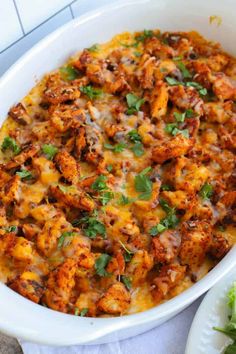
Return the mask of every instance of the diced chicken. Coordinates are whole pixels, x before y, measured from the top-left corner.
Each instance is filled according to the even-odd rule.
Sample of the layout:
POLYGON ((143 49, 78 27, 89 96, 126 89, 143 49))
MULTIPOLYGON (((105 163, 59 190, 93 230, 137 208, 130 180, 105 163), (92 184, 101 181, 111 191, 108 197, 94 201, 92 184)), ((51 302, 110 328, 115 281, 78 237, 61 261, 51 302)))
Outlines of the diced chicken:
POLYGON ((153 265, 153 256, 148 253, 147 251, 143 250, 138 250, 134 255, 128 265, 126 269, 126 273, 132 277, 132 282, 134 286, 141 283, 145 280, 146 277, 148 272, 152 269, 153 265))
POLYGON ((171 263, 177 255, 179 251, 181 240, 179 232, 172 230, 167 230, 152 239, 152 247, 151 249, 154 257, 154 261, 158 262, 159 263, 171 263))
POLYGON ((152 152, 152 157, 153 161, 159 164, 161 164, 167 160, 178 157, 182 155, 184 155, 189 152, 193 145, 193 141, 189 138, 185 138, 182 134, 177 134, 176 136, 171 139, 170 140, 158 143, 153 149, 152 152))
POLYGON ((157 82, 152 92, 151 99, 151 113, 152 117, 157 118, 159 119, 165 115, 167 111, 167 107, 169 96, 167 86, 166 84, 160 81, 158 82, 157 82))
POLYGON ((131 299, 130 293, 128 292, 123 284, 119 282, 117 282, 111 286, 103 296, 98 302, 97 305, 99 310, 106 313, 113 314, 124 314, 130 305, 131 299))
POLYGON ((233 113, 232 111, 233 107, 233 103, 232 101, 228 101, 223 103, 221 102, 213 102, 205 103, 204 106, 204 110, 207 121, 212 122, 221 123, 223 124, 227 122, 231 117, 233 113))
POLYGON ((60 202, 64 205, 69 206, 83 210, 90 211, 94 210, 95 206, 95 203, 93 199, 85 193, 74 186, 69 187, 51 186, 50 189, 52 195, 60 202))
POLYGON ((21 194, 21 183, 20 178, 18 175, 14 175, 6 184, 4 190, 4 194, 2 197, 4 202, 8 204, 10 203, 19 201, 21 194))
POLYGON ((14 106, 10 109, 9 114, 12 118, 20 124, 25 125, 31 124, 32 120, 30 116, 27 112, 25 108, 22 103, 18 103, 18 104, 14 106))
POLYGON ((236 98, 236 85, 230 78, 223 74, 219 74, 214 80, 213 85, 213 90, 215 94, 219 99, 224 100, 235 100, 236 98))
POLYGON ((202 115, 203 111, 203 101, 199 96, 198 92, 192 87, 186 87, 182 86, 178 85, 180 86, 174 86, 170 88, 169 89, 169 98, 171 102, 179 108, 182 109, 193 109, 197 114, 202 115))
POLYGON ((55 161, 56 165, 62 174, 64 178, 73 184, 77 184, 79 179, 79 167, 76 161, 73 156, 69 154, 66 150, 61 150, 63 151, 58 152, 55 157, 55 161))
POLYGON ((183 223, 181 229, 182 238, 180 252, 179 257, 180 255, 181 264, 188 265, 192 272, 197 270, 200 265, 204 262, 206 254, 210 248, 212 241, 212 229, 210 224, 206 221, 189 221, 183 223))
POLYGON ((163 266, 161 269, 160 273, 153 281, 153 287, 152 294, 154 298, 156 303, 160 303, 159 302, 167 297, 169 292, 176 286, 179 284, 184 277, 186 273, 186 267, 182 266, 177 263, 171 263, 173 264, 163 266))
POLYGON ((36 303, 40 303, 39 302, 43 294, 43 287, 42 282, 40 278, 36 273, 29 271, 25 271, 19 276, 11 282, 9 283, 9 287, 23 296, 36 303))
POLYGON ((56 107, 51 116, 51 121, 53 125, 58 131, 62 133, 67 131, 70 128, 76 129, 81 127, 80 126, 85 122, 85 113, 83 109, 71 109, 69 105, 69 107, 65 106, 61 106, 57 108, 56 107))
POLYGON ((219 232, 213 232, 213 237, 212 244, 209 250, 210 255, 219 260, 220 259, 222 259, 227 253, 230 249, 232 245, 230 243, 224 235, 225 234, 223 234, 219 232))
POLYGON ((68 310, 69 300, 73 289, 75 285, 75 277, 77 266, 77 261, 73 259, 68 258, 63 264, 58 266, 54 271, 50 273, 48 280, 46 284, 46 289, 44 293, 43 300, 47 306, 55 310, 63 312, 67 312, 68 310))

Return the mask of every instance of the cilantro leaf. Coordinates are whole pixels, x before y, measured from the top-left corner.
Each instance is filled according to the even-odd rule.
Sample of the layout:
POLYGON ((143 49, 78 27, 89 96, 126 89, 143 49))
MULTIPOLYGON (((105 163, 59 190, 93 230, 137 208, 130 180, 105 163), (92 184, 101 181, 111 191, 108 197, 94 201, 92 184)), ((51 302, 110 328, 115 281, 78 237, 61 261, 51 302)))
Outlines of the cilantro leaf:
POLYGON ((120 153, 121 152, 127 147, 126 144, 121 142, 122 143, 117 143, 119 144, 114 145, 107 143, 104 144, 104 148, 109 149, 107 150, 112 150, 116 153, 120 153))
POLYGON ((99 175, 101 176, 98 176, 96 180, 95 180, 91 186, 92 189, 98 191, 103 191, 108 189, 108 187, 106 183, 107 177, 103 175, 99 175))
POLYGON ((90 100, 91 98, 91 100, 99 98, 103 93, 102 90, 98 89, 95 88, 90 85, 86 85, 88 86, 82 86, 80 87, 80 91, 89 97, 90 100))
POLYGON ((207 183, 205 183, 200 190, 199 195, 200 193, 200 196, 204 199, 210 199, 213 193, 213 186, 211 184, 207 183))
POLYGON ((183 85, 184 83, 177 80, 171 77, 167 76, 165 78, 166 81, 170 86, 183 85))
POLYGON ((113 166, 110 164, 106 166, 107 171, 110 172, 113 170, 113 166))
POLYGON ((78 76, 79 74, 78 70, 76 70, 73 66, 69 65, 61 68, 60 69, 61 77, 65 80, 71 81, 75 80, 78 76))
POLYGON ((121 280, 128 290, 130 290, 132 287, 132 282, 130 277, 123 275, 121 276, 121 280))
POLYGON ((180 123, 184 122, 185 120, 186 112, 182 113, 174 112, 174 116, 177 122, 180 123))
POLYGON ((126 95, 126 99, 128 107, 127 114, 130 115, 134 113, 139 111, 140 109, 140 108, 145 101, 145 99, 140 98, 132 93, 129 93, 126 95))
POLYGON ((149 231, 149 233, 151 236, 155 236, 160 233, 166 230, 166 226, 165 226, 160 223, 158 224, 157 225, 152 227, 149 231))
POLYGON ((107 191, 103 193, 102 193, 100 197, 99 198, 103 206, 107 205, 110 200, 114 198, 114 193, 111 191, 107 191))
POLYGON ((185 113, 187 119, 188 118, 192 118, 196 116, 196 113, 191 109, 187 109, 185 113))
POLYGON ((18 231, 18 227, 14 225, 12 225, 4 228, 7 233, 16 232, 18 231))
POLYGON ((12 138, 8 136, 6 137, 5 137, 1 146, 1 150, 4 151, 8 150, 8 149, 13 151, 14 155, 15 155, 19 154, 21 150, 17 143, 16 143, 15 139, 12 138))
POLYGON ((178 124, 176 123, 170 123, 166 124, 165 128, 165 132, 170 133, 168 134, 172 134, 172 133, 175 128, 177 128, 178 124))
POLYGON ((196 82, 187 82, 186 85, 188 87, 193 87, 197 90, 198 90, 199 93, 204 96, 207 95, 207 89, 203 87, 203 86, 196 82))
MULTIPOLYGON (((161 225, 166 228, 165 229, 174 228, 176 227, 179 222, 179 218, 176 216, 175 212, 175 208, 170 207, 166 200, 160 198, 159 202, 163 210, 166 212, 167 216, 160 221, 160 222, 158 225, 162 224, 161 225)), ((159 226, 158 229, 161 230, 161 226, 159 226)), ((164 231, 164 228, 163 229, 162 231, 164 231)), ((154 230, 153 232, 155 232, 154 230)))
POLYGON ((75 234, 75 232, 69 231, 65 231, 67 232, 63 232, 59 238, 58 241, 58 248, 62 248, 60 247, 64 246, 65 239, 68 237, 73 237, 75 234))
POLYGON ((97 219, 97 215, 95 214, 94 213, 92 217, 86 216, 84 217, 79 220, 75 220, 72 224, 75 226, 78 226, 82 224, 82 229, 85 235, 86 236, 92 239, 96 238, 97 235, 99 235, 103 238, 105 238, 106 233, 106 229, 104 224, 100 221, 97 219))
POLYGON ((147 200, 151 198, 152 188, 153 184, 149 176, 146 176, 146 175, 151 169, 151 167, 147 167, 149 168, 144 169, 141 173, 135 176, 135 188, 137 192, 141 192, 143 193, 139 195, 139 199, 143 200, 147 200))
POLYGON ((172 186, 171 186, 167 184, 162 184, 161 187, 161 191, 171 191, 172 190, 172 186))
POLYGON ((131 148, 131 149, 136 157, 139 157, 143 155, 144 153, 144 151, 143 144, 139 142, 135 143, 131 148))
POLYGON ((135 37, 136 41, 140 42, 144 42, 147 38, 149 38, 153 37, 154 34, 152 30, 147 30, 145 29, 142 34, 140 34, 135 37))
POLYGON ((79 316, 82 317, 84 317, 87 313, 89 309, 87 308, 83 308, 81 311, 79 316))
POLYGON ((86 49, 90 52, 98 52, 99 50, 99 45, 97 44, 95 44, 90 47, 86 49))
POLYGON ((140 134, 139 134, 137 130, 133 129, 134 130, 129 131, 127 135, 128 135, 130 141, 134 143, 142 142, 142 138, 140 134))
POLYGON ((121 240, 119 240, 119 242, 125 251, 124 257, 125 261, 126 262, 130 262, 133 256, 133 252, 132 252, 125 246, 121 240))
POLYGON ((50 144, 45 144, 42 146, 42 150, 48 160, 52 160, 57 152, 58 150, 54 145, 50 144))
POLYGON ((97 258, 95 262, 95 266, 96 274, 102 277, 105 277, 111 275, 105 269, 106 265, 107 266, 110 261, 112 257, 110 255, 103 253, 105 254, 102 254, 97 258))
POLYGON ((31 172, 25 169, 21 169, 23 170, 16 172, 16 175, 19 175, 21 179, 31 179, 33 176, 31 172))
POLYGON ((183 78, 191 78, 192 76, 188 69, 186 67, 184 63, 183 62, 179 62, 177 65, 177 66, 180 70, 183 76, 183 78))

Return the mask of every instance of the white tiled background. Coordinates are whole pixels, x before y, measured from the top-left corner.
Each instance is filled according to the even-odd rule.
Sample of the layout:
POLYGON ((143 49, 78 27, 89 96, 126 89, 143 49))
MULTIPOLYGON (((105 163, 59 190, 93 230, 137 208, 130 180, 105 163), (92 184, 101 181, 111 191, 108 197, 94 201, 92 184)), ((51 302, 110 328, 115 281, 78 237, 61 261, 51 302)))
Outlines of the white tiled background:
POLYGON ((70 20, 88 11, 104 5, 112 3, 117 0, 31 0, 0 0, 0 76, 23 54, 41 39, 54 30, 70 20))

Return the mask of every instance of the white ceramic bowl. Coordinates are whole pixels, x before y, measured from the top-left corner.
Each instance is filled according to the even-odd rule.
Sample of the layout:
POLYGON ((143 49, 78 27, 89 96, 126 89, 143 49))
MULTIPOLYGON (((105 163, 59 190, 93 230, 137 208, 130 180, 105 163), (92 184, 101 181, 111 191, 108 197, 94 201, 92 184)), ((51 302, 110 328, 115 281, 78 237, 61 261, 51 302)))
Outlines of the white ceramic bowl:
MULTIPOLYGON (((9 107, 22 98, 35 84, 35 80, 40 78, 47 72, 59 66, 71 55, 77 51, 96 43, 109 40, 113 35, 127 30, 131 31, 155 28, 163 30, 197 30, 207 37, 222 43, 225 49, 233 54, 236 54, 234 40, 236 33, 235 17, 236 3, 232 0, 217 1, 211 0, 125 0, 89 13, 65 25, 40 42, 18 61, 2 78, 0 82, 0 118, 2 123, 7 114, 9 107), (221 15, 222 23, 219 27, 214 23, 210 25, 209 20, 210 15, 221 15)), ((82 318, 60 313, 35 304, 29 301, 11 290, 4 285, 0 283, 0 330, 8 334, 27 340, 46 344, 57 345, 88 344, 103 343, 136 335, 157 326, 178 313, 211 287, 236 264, 236 247, 229 252, 229 253, 207 276, 177 297, 159 306, 145 312, 133 315, 116 318, 82 318)))

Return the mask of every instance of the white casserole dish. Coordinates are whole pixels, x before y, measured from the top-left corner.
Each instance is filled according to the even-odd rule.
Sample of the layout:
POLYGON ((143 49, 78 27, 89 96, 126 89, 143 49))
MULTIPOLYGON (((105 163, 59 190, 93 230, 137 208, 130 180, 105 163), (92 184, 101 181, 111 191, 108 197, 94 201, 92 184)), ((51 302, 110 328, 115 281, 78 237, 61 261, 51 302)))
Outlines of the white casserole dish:
MULTIPOLYGON (((61 65, 66 59, 77 51, 96 43, 107 41, 114 35, 127 30, 131 31, 155 28, 172 31, 179 30, 190 30, 195 29, 208 38, 221 42, 226 51, 236 55, 236 51, 233 40, 236 34, 236 28, 234 16, 236 8, 235 0, 225 0, 221 2, 213 0, 125 0, 89 13, 73 21, 57 30, 34 47, 15 64, 2 78, 0 82, 0 123, 4 121, 10 106, 17 102, 35 85, 35 80, 39 79, 47 72, 61 65), (210 15, 220 15, 223 23, 219 26, 215 23, 209 24, 210 15)), ((107 342, 133 336, 146 331, 160 324, 178 313, 211 287, 233 268, 236 263, 236 248, 233 248, 225 258, 204 278, 193 286, 175 298, 159 306, 147 311, 133 315, 116 318, 83 318, 60 313, 35 304, 19 295, 0 283, 0 330, 10 335, 35 342, 54 345, 90 344, 107 342)))

